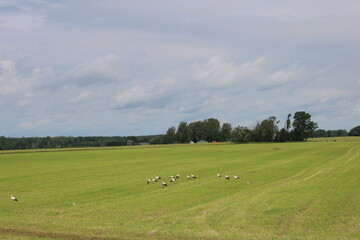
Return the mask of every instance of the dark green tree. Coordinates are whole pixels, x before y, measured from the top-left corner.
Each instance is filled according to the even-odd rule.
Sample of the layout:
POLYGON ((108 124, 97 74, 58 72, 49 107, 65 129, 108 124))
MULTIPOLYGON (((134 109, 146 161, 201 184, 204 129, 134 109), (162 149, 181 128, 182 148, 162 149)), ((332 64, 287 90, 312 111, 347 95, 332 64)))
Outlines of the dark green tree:
POLYGON ((351 129, 349 133, 349 136, 360 136, 360 125, 358 126, 357 126, 351 129))
POLYGON ((289 132, 291 127, 291 122, 290 117, 291 119, 291 114, 288 114, 286 124, 286 131, 289 132))
POLYGON ((231 133, 231 141, 237 143, 244 143, 251 142, 252 140, 252 131, 246 127, 238 126, 234 128, 231 133))
POLYGON ((220 123, 218 119, 211 118, 203 121, 203 125, 205 132, 204 140, 209 141, 207 142, 215 141, 219 141, 220 137, 220 123))
POLYGON ((223 142, 229 141, 231 140, 232 126, 230 123, 223 123, 221 129, 221 141, 225 141, 223 142))
POLYGON ((308 138, 313 136, 314 132, 318 126, 316 122, 311 121, 311 114, 307 113, 304 111, 299 111, 294 114, 294 119, 292 124, 293 128, 293 131, 291 132, 292 140, 297 141, 303 141, 307 139, 308 138))
POLYGON ((204 132, 205 132, 204 128, 204 124, 200 121, 195 121, 197 122, 191 122, 189 125, 188 123, 189 133, 191 141, 198 142, 196 141, 204 140, 204 136, 205 136, 204 132))
POLYGON ((278 133, 276 137, 276 141, 281 142, 285 142, 289 140, 289 132, 284 128, 282 128, 278 133))
POLYGON ((327 135, 327 131, 323 129, 316 129, 318 130, 314 131, 314 137, 329 137, 327 135))
POLYGON ((190 138, 188 126, 186 122, 180 122, 179 126, 178 127, 176 132, 176 136, 177 142, 182 143, 188 143, 190 140, 190 138))
POLYGON ((273 116, 266 119, 261 122, 262 123, 257 123, 253 131, 255 139, 255 141, 260 142, 273 142, 275 139, 278 132, 278 128, 277 125, 279 122, 275 119, 277 118, 273 116))
POLYGON ((150 145, 161 144, 163 144, 164 140, 164 135, 160 135, 158 136, 154 136, 149 142, 150 145))
POLYGON ((172 144, 176 142, 176 129, 173 125, 173 127, 170 127, 167 131, 165 136, 164 137, 164 143, 167 144, 172 144))

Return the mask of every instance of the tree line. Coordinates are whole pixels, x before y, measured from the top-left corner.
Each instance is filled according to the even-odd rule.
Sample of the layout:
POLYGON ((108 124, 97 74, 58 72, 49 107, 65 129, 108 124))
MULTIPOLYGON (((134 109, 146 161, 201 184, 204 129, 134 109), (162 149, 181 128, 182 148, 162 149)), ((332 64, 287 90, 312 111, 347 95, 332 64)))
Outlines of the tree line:
POLYGON ((120 137, 122 136, 106 137, 102 136, 76 137, 67 136, 51 137, 30 137, 12 138, 8 137, 0 136, 0 150, 32 149, 55 148, 61 148, 84 147, 98 147, 115 146, 138 145, 144 143, 149 143, 152 138, 156 137, 156 135, 151 135, 147 136, 128 136, 120 137))
POLYGON ((272 116, 259 122, 252 128, 241 126, 233 127, 230 122, 221 124, 219 120, 214 118, 205 119, 205 120, 188 123, 183 121, 179 123, 178 127, 173 126, 169 128, 165 134, 142 136, 120 136, 106 137, 102 136, 78 137, 65 136, 53 137, 29 137, 15 138, 0 136, 0 150, 34 149, 53 148, 92 147, 137 145, 145 143, 154 144, 161 144, 184 143, 204 141, 209 142, 233 142, 237 143, 260 142, 275 142, 298 141, 304 141, 308 138, 315 137, 360 136, 360 125, 352 129, 348 132, 342 129, 336 130, 330 130, 318 129, 318 124, 311 120, 311 115, 303 111, 298 111, 293 116, 289 113, 283 128, 279 129, 279 122, 276 117, 272 116))
POLYGON ((252 128, 241 126, 232 127, 231 123, 226 123, 220 124, 220 120, 213 118, 206 119, 202 121, 198 121, 189 123, 185 122, 180 122, 177 128, 174 126, 170 127, 164 135, 157 136, 151 139, 150 144, 161 144, 184 143, 204 141, 211 142, 233 142, 237 143, 260 142, 275 142, 298 141, 304 141, 311 137, 334 137, 351 135, 345 130, 327 130, 318 129, 318 124, 311 120, 311 114, 303 111, 298 111, 292 117, 292 114, 288 114, 287 119, 283 128, 279 129, 278 125, 280 122, 273 116, 259 122, 252 128))

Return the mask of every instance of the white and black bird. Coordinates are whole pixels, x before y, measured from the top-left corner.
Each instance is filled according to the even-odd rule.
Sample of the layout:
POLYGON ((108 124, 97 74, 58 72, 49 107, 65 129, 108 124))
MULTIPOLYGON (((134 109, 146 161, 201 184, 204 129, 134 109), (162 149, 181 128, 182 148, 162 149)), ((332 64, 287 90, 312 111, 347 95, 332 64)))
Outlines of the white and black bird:
POLYGON ((188 179, 192 179, 191 178, 188 174, 187 177, 188 179))
POLYGON ((150 179, 147 179, 147 180, 148 185, 151 181, 150 179))
POLYGON ((162 178, 158 176, 155 176, 155 180, 156 179, 158 180, 162 178))
POLYGON ((251 184, 253 182, 249 181, 248 180, 247 184, 251 184))
POLYGON ((18 201, 18 199, 11 194, 10 199, 14 201, 18 201))
POLYGON ((178 174, 174 177, 179 178, 180 178, 180 174, 178 174))
POLYGON ((195 179, 196 179, 196 176, 193 174, 191 174, 191 177, 195 179))
POLYGON ((239 176, 234 176, 234 179, 239 179, 239 176))
POLYGON ((162 185, 165 187, 168 185, 164 182, 162 182, 162 185))
POLYGON ((153 178, 155 179, 152 179, 153 182, 157 182, 157 179, 153 178))
POLYGON ((225 175, 225 179, 229 179, 231 178, 227 175, 225 175))
POLYGON ((221 174, 217 173, 217 177, 221 177, 221 174))
POLYGON ((175 178, 171 178, 170 182, 175 182, 177 180, 175 178))
POLYGON ((169 176, 170 180, 171 179, 175 177, 172 175, 169 176))

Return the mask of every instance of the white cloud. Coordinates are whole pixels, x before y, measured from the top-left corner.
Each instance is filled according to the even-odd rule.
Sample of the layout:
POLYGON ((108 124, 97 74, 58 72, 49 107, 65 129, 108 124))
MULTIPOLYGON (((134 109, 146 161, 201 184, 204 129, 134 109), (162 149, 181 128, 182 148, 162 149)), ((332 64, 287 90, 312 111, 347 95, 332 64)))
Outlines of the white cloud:
POLYGON ((75 103, 84 102, 91 99, 92 97, 93 99, 96 95, 92 90, 89 90, 82 92, 77 96, 69 100, 70 103, 75 103))
POLYGON ((33 122, 23 122, 19 124, 19 126, 20 128, 29 130, 30 129, 36 129, 40 127, 44 127, 48 125, 50 122, 50 120, 48 119, 40 119, 42 120, 38 120, 33 122))
POLYGON ((296 80, 302 75, 304 70, 300 68, 295 65, 291 67, 286 69, 279 70, 266 77, 265 80, 259 81, 258 84, 258 89, 261 90, 267 90, 273 88, 280 87, 284 85, 292 82, 296 80))
POLYGON ((20 14, 1 14, 0 17, 0 29, 9 29, 18 31, 21 30, 28 30, 26 31, 38 29, 42 27, 44 22, 44 16, 40 15, 20 14))
POLYGON ((15 65, 12 61, 0 61, 0 95, 6 95, 14 93, 19 91, 22 89, 22 85, 19 79, 19 78, 15 65))
POLYGON ((65 82, 71 84, 82 86, 102 84, 114 81, 120 81, 126 78, 119 70, 119 65, 120 59, 114 54, 109 54, 105 56, 98 59, 91 63, 83 63, 79 65, 73 69, 64 74, 60 79, 65 82))
POLYGON ((171 78, 165 78, 165 79, 154 81, 148 84, 136 85, 125 90, 117 94, 116 99, 116 104, 114 109, 133 108, 143 107, 154 108, 162 108, 169 104, 168 100, 175 96, 173 93, 180 89, 177 89, 178 85, 175 85, 175 80, 171 78))
POLYGON ((261 57, 256 60, 237 65, 232 62, 227 62, 220 57, 216 56, 210 58, 208 62, 204 65, 199 67, 199 68, 195 74, 195 79, 201 81, 203 84, 218 87, 223 87, 233 83, 238 82, 246 78, 250 78, 262 72, 262 67, 265 61, 266 61, 265 57, 261 57))
POLYGON ((28 100, 19 100, 18 102, 18 106, 23 107, 25 107, 29 105, 30 101, 28 100))

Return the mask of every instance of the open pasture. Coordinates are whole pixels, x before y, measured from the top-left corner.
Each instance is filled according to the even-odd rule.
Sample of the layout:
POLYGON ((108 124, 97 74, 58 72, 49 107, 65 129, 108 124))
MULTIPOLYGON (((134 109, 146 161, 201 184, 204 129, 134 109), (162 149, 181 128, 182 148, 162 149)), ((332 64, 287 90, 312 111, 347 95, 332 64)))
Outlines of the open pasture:
POLYGON ((360 239, 360 138, 346 138, 335 141, 320 140, 298 143, 171 145, 167 146, 97 149, 82 151, 26 152, 0 154, 0 239, 360 239), (145 180, 160 176, 169 185, 163 188, 161 181, 147 184, 145 180), (177 182, 171 183, 168 175, 181 175, 177 182), (18 202, 10 201, 10 193, 18 198, 18 202), (198 178, 189 180, 186 176, 192 173, 198 178), (225 174, 230 176, 229 180, 223 179, 225 174), (234 174, 240 179, 233 179, 234 174), (215 175, 221 173, 221 178, 215 175))

